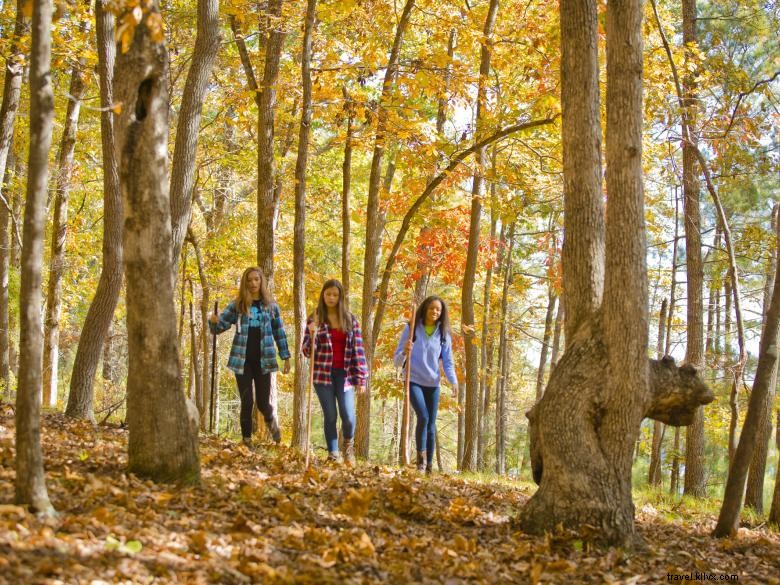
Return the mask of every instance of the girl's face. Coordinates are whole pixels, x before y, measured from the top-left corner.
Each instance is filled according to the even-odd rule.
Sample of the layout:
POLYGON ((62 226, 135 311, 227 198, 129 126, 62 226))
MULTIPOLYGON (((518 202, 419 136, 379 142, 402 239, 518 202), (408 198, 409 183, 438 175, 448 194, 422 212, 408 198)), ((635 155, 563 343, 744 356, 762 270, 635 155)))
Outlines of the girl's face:
POLYGON ((340 292, 338 288, 334 286, 328 288, 323 291, 323 299, 326 307, 331 308, 337 308, 340 298, 340 292))
POLYGON ((435 323, 440 318, 442 310, 442 305, 440 301, 434 299, 428 306, 426 310, 425 317, 426 324, 431 325, 435 323))
POLYGON ((250 293, 254 295, 259 293, 261 284, 261 276, 258 272, 254 271, 247 274, 247 288, 250 293))

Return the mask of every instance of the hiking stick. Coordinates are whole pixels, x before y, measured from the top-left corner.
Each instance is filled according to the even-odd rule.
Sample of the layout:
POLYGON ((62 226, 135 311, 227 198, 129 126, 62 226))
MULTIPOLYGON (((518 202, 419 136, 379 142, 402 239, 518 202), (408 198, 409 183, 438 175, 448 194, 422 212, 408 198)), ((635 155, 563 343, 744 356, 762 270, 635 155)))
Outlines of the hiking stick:
MULTIPOLYGON (((314 360, 316 348, 316 340, 317 332, 315 329, 315 334, 310 336, 311 347, 309 365, 309 373, 307 393, 307 420, 306 443, 305 468, 308 469, 310 460, 311 444, 310 437, 312 413, 312 400, 314 373, 314 360)), ((318 325, 315 317, 314 323, 316 328, 318 325)))
MULTIPOLYGON (((211 368, 211 378, 210 401, 210 417, 209 432, 213 434, 214 426, 215 402, 215 380, 216 358, 217 336, 216 332, 213 334, 211 368)), ((214 301, 214 314, 218 315, 218 302, 214 301)))
MULTIPOLYGON (((411 355, 412 351, 410 348, 406 361, 405 383, 404 394, 404 409, 403 424, 401 436, 401 465, 404 466, 409 463, 408 454, 409 430, 410 410, 410 383, 411 355)), ((414 325, 416 306, 414 297, 411 306, 411 313, 409 321, 409 342, 414 338, 414 325)))

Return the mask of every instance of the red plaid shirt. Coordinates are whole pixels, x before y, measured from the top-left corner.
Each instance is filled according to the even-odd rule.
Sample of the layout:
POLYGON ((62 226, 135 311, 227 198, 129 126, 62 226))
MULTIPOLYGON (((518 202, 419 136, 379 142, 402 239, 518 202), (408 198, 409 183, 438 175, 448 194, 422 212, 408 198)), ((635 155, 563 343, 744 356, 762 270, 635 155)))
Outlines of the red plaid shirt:
MULTIPOLYGON (((356 318, 352 315, 352 329, 346 331, 346 344, 344 354, 344 368, 347 373, 345 383, 345 389, 349 386, 364 386, 367 375, 367 368, 360 326, 356 318)), ((331 374, 333 355, 329 323, 323 323, 318 326, 315 342, 314 371, 314 383, 324 385, 332 384, 331 374)), ((302 345, 302 352, 305 357, 310 357, 311 349, 311 338, 308 326, 312 323, 311 317, 307 322, 302 345)))

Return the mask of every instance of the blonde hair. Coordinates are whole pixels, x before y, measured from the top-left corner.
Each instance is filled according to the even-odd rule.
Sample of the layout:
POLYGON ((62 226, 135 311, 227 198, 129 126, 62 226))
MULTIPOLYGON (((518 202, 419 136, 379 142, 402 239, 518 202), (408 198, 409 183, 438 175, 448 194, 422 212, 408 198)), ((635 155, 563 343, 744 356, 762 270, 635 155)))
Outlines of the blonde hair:
POLYGON ((254 266, 246 269, 243 273, 241 277, 238 293, 235 302, 236 308, 239 313, 248 315, 253 301, 252 295, 248 288, 248 278, 251 273, 256 272, 260 277, 260 287, 259 294, 261 302, 267 307, 272 304, 273 300, 268 289, 266 279, 261 268, 254 266))

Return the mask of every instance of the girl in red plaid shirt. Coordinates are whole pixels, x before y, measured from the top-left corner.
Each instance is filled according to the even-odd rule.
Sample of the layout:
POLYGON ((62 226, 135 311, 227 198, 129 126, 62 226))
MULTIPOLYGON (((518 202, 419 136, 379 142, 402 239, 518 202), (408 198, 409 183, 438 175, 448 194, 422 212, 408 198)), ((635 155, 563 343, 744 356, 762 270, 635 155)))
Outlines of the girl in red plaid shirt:
POLYGON ((323 411, 324 419, 324 432, 327 445, 329 461, 338 461, 339 457, 337 423, 339 415, 341 419, 345 464, 354 465, 355 389, 359 392, 364 391, 367 370, 360 325, 354 315, 348 310, 342 284, 337 280, 328 280, 322 287, 317 308, 309 318, 302 345, 302 353, 310 358, 312 337, 315 343, 313 360, 314 374, 314 387, 323 411))

